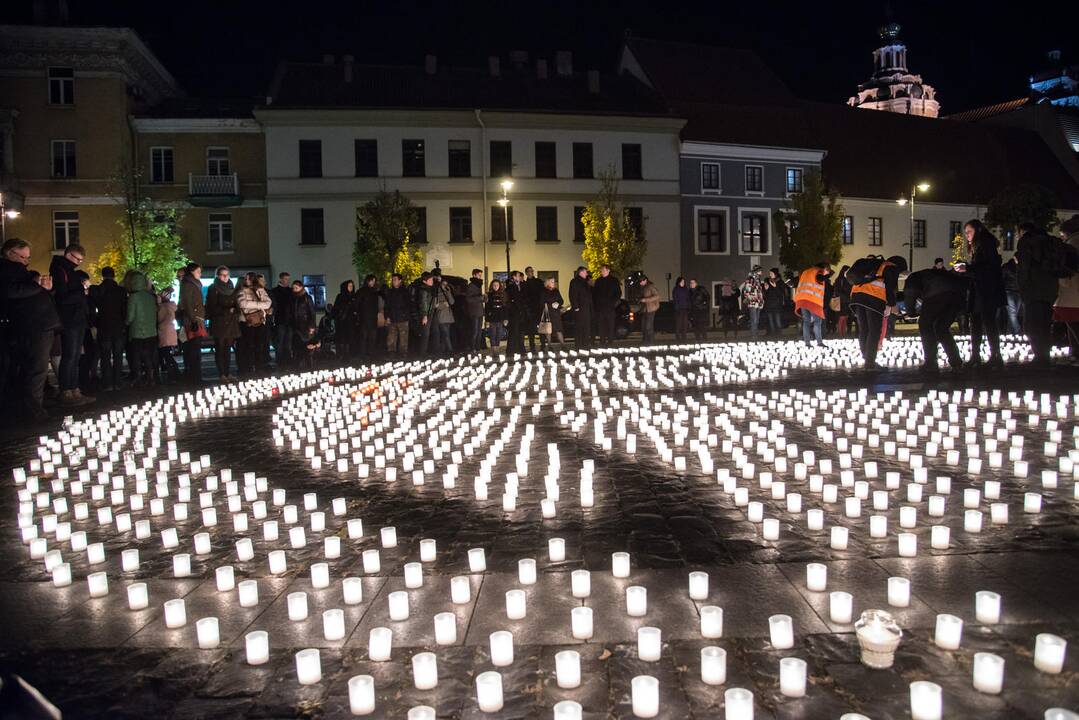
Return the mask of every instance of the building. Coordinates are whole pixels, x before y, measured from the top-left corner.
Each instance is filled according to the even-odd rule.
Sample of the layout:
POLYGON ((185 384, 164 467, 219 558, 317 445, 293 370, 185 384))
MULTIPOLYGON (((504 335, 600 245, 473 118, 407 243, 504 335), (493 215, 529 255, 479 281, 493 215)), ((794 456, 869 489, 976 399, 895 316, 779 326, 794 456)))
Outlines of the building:
POLYGON ((907 66, 907 47, 899 38, 901 26, 894 22, 889 22, 879 31, 883 45, 873 52, 874 73, 869 80, 859 85, 857 94, 848 100, 848 105, 863 109, 881 110, 896 113, 936 118, 939 113, 939 104, 935 97, 935 88, 923 82, 922 76, 910 73, 907 66))
POLYGON ((583 241, 580 213, 600 189, 600 173, 613 169, 626 212, 647 234, 649 250, 643 269, 654 279, 678 272, 679 198, 678 133, 684 122, 671 114, 661 99, 632 77, 573 72, 570 53, 559 53, 552 67, 544 57, 531 62, 519 51, 505 64, 493 56, 485 70, 439 67, 435 56, 428 56, 423 67, 372 67, 327 57, 322 64, 285 63, 280 69, 266 103, 254 112, 265 129, 270 249, 274 272, 285 270, 304 281, 320 304, 331 300, 344 280, 357 278, 352 261, 357 210, 381 190, 400 191, 419 209, 420 233, 411 240, 425 252, 427 266, 437 265, 449 274, 467 276, 473 268, 486 269, 488 278, 504 275, 507 213, 513 270, 532 265, 541 276, 555 276, 564 289, 581 261, 583 241), (505 179, 513 181, 508 213, 497 203, 505 179))

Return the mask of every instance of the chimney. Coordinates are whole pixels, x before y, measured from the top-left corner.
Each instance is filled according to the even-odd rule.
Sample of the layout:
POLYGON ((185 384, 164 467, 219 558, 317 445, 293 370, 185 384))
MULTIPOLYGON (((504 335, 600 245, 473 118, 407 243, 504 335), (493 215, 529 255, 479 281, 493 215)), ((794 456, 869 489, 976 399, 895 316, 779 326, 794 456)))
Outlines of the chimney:
POLYGON ((324 65, 333 65, 335 61, 334 55, 330 54, 323 54, 322 60, 324 65))
POLYGON ((343 55, 344 77, 344 81, 350 84, 353 80, 353 75, 354 57, 351 55, 343 55))
POLYGON ((510 52, 510 61, 514 70, 521 71, 528 65, 528 52, 523 50, 514 50, 510 52))
POLYGON ((500 61, 499 56, 493 55, 488 57, 490 75, 493 77, 500 77, 500 61))
POLYGON ((542 58, 536 59, 536 68, 537 78, 540 80, 546 80, 548 77, 548 71, 547 60, 542 58))
POLYGON ((572 75, 573 71, 572 60, 572 53, 569 51, 556 51, 556 71, 559 76, 567 76, 572 75))
POLYGON ((432 54, 427 54, 425 57, 425 73, 428 75, 435 75, 437 72, 437 57, 432 54))
POLYGON ((599 94, 600 90, 600 79, 598 70, 589 70, 587 74, 588 80, 588 88, 590 94, 599 94))

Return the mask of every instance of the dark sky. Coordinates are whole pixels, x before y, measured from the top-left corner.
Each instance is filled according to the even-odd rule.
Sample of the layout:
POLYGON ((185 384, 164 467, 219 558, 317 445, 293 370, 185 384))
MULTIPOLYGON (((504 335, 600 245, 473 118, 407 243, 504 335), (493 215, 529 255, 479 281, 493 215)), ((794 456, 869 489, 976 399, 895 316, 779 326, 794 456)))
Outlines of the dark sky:
MULTIPOLYGON (((190 94, 225 96, 264 95, 277 60, 318 60, 323 53, 354 54, 358 63, 422 64, 425 52, 437 54, 441 63, 483 66, 488 55, 518 49, 551 54, 557 49, 573 50, 576 69, 613 69, 625 29, 639 36, 755 49, 800 97, 842 103, 870 73, 872 49, 878 45, 877 29, 884 23, 886 3, 864 0, 782 2, 758 0, 680 3, 675 0, 553 0, 492 2, 393 0, 274 2, 243 0, 138 0, 70 0, 71 24, 129 26, 137 30, 190 94)), ((1022 96, 1030 73, 1043 66, 1045 50, 1061 48, 1070 62, 1079 62, 1079 2, 899 1, 890 3, 909 49, 909 66, 935 88, 944 114, 1022 96)), ((8 0, 23 7, 4 21, 30 21, 30 0, 8 0)))

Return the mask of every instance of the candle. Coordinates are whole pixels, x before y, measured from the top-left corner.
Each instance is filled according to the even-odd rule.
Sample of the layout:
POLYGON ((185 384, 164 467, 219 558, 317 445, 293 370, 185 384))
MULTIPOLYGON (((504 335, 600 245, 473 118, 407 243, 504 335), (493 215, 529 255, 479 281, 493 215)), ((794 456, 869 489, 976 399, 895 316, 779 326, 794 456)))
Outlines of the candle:
POLYGON ((435 654, 430 652, 422 652, 412 656, 412 663, 415 689, 424 690, 430 690, 437 686, 438 680, 437 663, 435 654))
POLYGON ((726 681, 726 650, 717 646, 707 646, 701 649, 701 678, 704 683, 710 685, 723 685, 726 681))
POLYGON ((583 709, 581 705, 575 701, 569 700, 564 700, 555 704, 553 708, 553 714, 554 720, 582 720, 583 714, 583 709))
POLYGON ((590 596, 590 572, 586 570, 576 570, 571 573, 571 589, 573 597, 578 598, 586 598, 590 596))
POLYGON ((659 684, 657 678, 647 675, 641 675, 632 678, 631 685, 632 710, 635 717, 646 718, 652 718, 657 716, 659 711, 659 684))
POLYGON ((421 563, 416 562, 404 563, 404 576, 405 588, 414 589, 422 587, 423 582, 422 569, 421 563))
POLYGON ((792 657, 780 659, 780 690, 783 695, 789 697, 803 697, 806 692, 806 685, 807 665, 804 660, 792 657))
POLYGON ((931 528, 931 545, 933 549, 947 549, 950 544, 950 528, 942 525, 938 525, 931 528))
POLYGON ((391 656, 392 644, 392 632, 389 628, 383 627, 375 627, 370 630, 369 635, 368 655, 371 660, 381 662, 389 660, 391 656))
POLYGON ((900 577, 889 577, 887 584, 887 595, 889 605, 896 607, 908 607, 910 599, 910 580, 900 577))
POLYGON ((245 608, 258 606, 258 590, 257 581, 253 580, 243 580, 238 585, 238 596, 240 606, 245 608))
POLYGON ((127 592, 129 609, 133 611, 142 610, 148 607, 148 590, 146 582, 139 582, 128 585, 127 592))
POLYGON ((375 695, 374 680, 371 675, 359 675, 349 678, 348 685, 350 710, 353 715, 367 715, 373 712, 375 708, 375 695))
POLYGON ((307 593, 300 591, 287 594, 287 600, 288 616, 290 620, 295 622, 305 620, 308 615, 307 593))
POLYGON ((336 641, 344 639, 346 633, 344 615, 343 609, 329 609, 323 612, 323 620, 324 638, 328 641, 336 641))
POLYGON ((273 550, 268 553, 269 571, 271 574, 278 575, 283 574, 287 568, 287 562, 284 550, 273 550))
POLYGON ((730 688, 724 692, 725 716, 725 720, 753 720, 754 714, 754 703, 752 691, 742 688, 730 688))
POLYGON ((794 647, 794 621, 791 620, 791 616, 779 614, 768 617, 768 633, 771 643, 771 647, 781 650, 786 650, 794 647))
POLYGON ((363 599, 363 590, 362 579, 358 577, 347 577, 342 580, 343 596, 344 603, 347 605, 356 605, 361 603, 363 599))
POLYGON ((1079 720, 1079 714, 1063 708, 1048 708, 1044 714, 1044 720, 1079 720))
POLYGON ((172 629, 183 627, 186 623, 186 613, 184 599, 172 599, 164 602, 165 623, 167 628, 172 629))
POLYGON ((807 525, 808 529, 818 531, 823 529, 824 525, 824 515, 823 510, 815 508, 807 511, 807 525))
POLYGON ((469 570, 473 573, 483 573, 486 569, 485 554, 483 548, 473 548, 468 551, 469 570))
POLYGON ((628 553, 624 552, 616 552, 612 554, 612 573, 615 578, 627 578, 630 573, 630 557, 628 553))
POLYGON ((974 654, 973 675, 973 685, 976 690, 989 694, 998 694, 1002 691, 1004 664, 1004 659, 997 655, 985 652, 979 652, 974 654))
POLYGON ((647 611, 647 588, 640 586, 631 586, 626 589, 626 602, 627 614, 632 617, 642 617, 646 615, 647 611))
POLYGON ((254 554, 252 541, 248 538, 242 538, 236 542, 236 547, 237 557, 239 561, 244 562, 250 561, 254 558, 254 554))
POLYGON ((701 636, 707 639, 716 639, 722 637, 723 631, 723 612, 722 608, 717 606, 708 605, 701 607, 700 611, 701 621, 701 636))
POLYGON ((576 607, 571 610, 571 626, 572 634, 575 639, 591 639, 593 632, 593 614, 591 608, 585 607, 576 607))
POLYGON ((1039 493, 1028 492, 1024 494, 1024 513, 1035 514, 1041 512, 1042 501, 1042 497, 1039 493))
POLYGON ((966 510, 964 513, 964 531, 972 533, 980 533, 982 528, 982 523, 983 515, 981 511, 975 510, 966 510))
POLYGON ((1043 672, 1051 674, 1058 674, 1062 672, 1067 643, 1063 638, 1049 633, 1040 633, 1036 637, 1034 664, 1037 669, 1043 672))
POLYGON ((106 572, 96 572, 88 575, 87 580, 90 597, 95 598, 102 597, 108 594, 108 582, 106 572))
POLYGON ((526 617, 526 592, 517 588, 506 592, 505 597, 507 619, 518 620, 526 617))
POLYGON ((705 572, 696 571, 689 573, 689 597, 693 600, 707 600, 709 591, 709 575, 705 572))
POLYGON ((435 642, 439 645, 451 645, 457 642, 456 616, 451 612, 444 612, 434 615, 435 642))
POLYGON ((374 574, 380 572, 380 557, 379 550, 375 549, 363 550, 362 557, 363 568, 365 574, 374 574))
POLYGON ((1001 604, 1001 596, 997 593, 990 591, 979 591, 975 593, 976 603, 976 619, 979 623, 986 624, 996 624, 1000 622, 1001 604))
POLYGON ((208 617, 197 620, 196 624, 197 638, 199 649, 212 649, 217 648, 220 644, 220 638, 218 618, 214 617, 208 617))
POLYGON ((638 639, 638 656, 640 660, 651 662, 658 661, 661 655, 662 641, 662 634, 659 628, 646 626, 638 629, 637 633, 638 639))
POLYGON ((833 623, 843 625, 849 625, 852 620, 852 612, 853 598, 851 594, 843 591, 837 591, 830 593, 829 602, 830 619, 833 623))
POLYGON ((298 682, 302 685, 311 685, 320 682, 322 678, 319 649, 309 648, 297 652, 295 656, 298 682))
POLYGON ((122 570, 125 572, 134 572, 138 570, 140 565, 139 556, 139 552, 137 548, 122 550, 121 559, 122 570))
POLYGON ((524 585, 531 585, 537 582, 536 560, 529 558, 527 559, 522 559, 518 561, 518 578, 520 583, 524 585))
POLYGON ((955 650, 960 647, 963 624, 963 620, 955 615, 947 614, 938 614, 936 618, 936 624, 934 641, 938 647, 948 650, 955 650))
POLYGON ((456 605, 466 604, 470 602, 470 581, 468 577, 464 576, 456 576, 451 579, 451 602, 456 605))
POLYGON ((569 650, 558 652, 555 657, 556 673, 556 681, 559 688, 566 689, 571 689, 580 687, 581 677, 580 655, 577 651, 569 650))
POLYGON ((503 698, 502 677, 498 672, 488 671, 479 674, 476 678, 476 685, 477 699, 480 710, 484 712, 497 712, 503 708, 503 698))
POLYGON ((766 540, 779 540, 780 526, 778 519, 771 518, 763 519, 762 530, 762 537, 766 540))
POLYGON ((409 615, 409 598, 407 593, 403 591, 395 591, 388 594, 389 613, 390 619, 394 621, 402 621, 408 619, 409 615))
POLYGON ((216 568, 215 573, 216 587, 219 592, 230 592, 235 586, 234 568, 229 565, 216 568))
POLYGON ((407 720, 436 720, 436 711, 431 706, 417 706, 409 709, 407 716, 407 720))
POLYGON ((830 533, 830 545, 832 549, 841 550, 847 549, 849 532, 847 528, 840 526, 832 526, 830 533))
POLYGON ((497 667, 502 667, 512 665, 514 658, 513 634, 508 631, 497 631, 490 634, 489 639, 492 664, 497 667))
POLYGON ((809 590, 815 592, 824 592, 827 586, 827 566, 820 563, 809 563, 806 567, 806 585, 809 590))
POLYGON ((910 697, 912 720, 942 720, 942 690, 940 685, 926 681, 915 681, 910 684, 910 697))
POLYGON ((898 553, 900 557, 915 557, 917 554, 917 536, 913 533, 898 533, 898 553))
POLYGON ((268 633, 265 631, 257 630, 245 634, 245 647, 247 663, 250 665, 261 665, 269 662, 269 656, 268 633))
POLYGON ((397 546, 397 539, 396 528, 392 526, 388 526, 380 529, 380 536, 382 547, 387 548, 392 548, 397 546))

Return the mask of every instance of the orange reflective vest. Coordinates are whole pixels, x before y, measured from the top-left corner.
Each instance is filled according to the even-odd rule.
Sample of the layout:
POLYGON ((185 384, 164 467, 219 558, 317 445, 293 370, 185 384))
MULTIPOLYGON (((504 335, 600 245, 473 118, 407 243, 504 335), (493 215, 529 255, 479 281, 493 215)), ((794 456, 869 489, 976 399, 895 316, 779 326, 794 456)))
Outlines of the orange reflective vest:
POLYGON ((800 314, 800 310, 805 310, 821 318, 825 318, 824 305, 824 296, 825 290, 824 283, 816 278, 823 271, 815 266, 803 271, 800 276, 795 295, 795 312, 800 314))
POLYGON ((887 305, 887 292, 883 274, 886 268, 895 266, 891 263, 885 261, 880 264, 875 274, 876 278, 869 282, 852 286, 852 296, 856 294, 862 294, 870 296, 880 300, 883 304, 887 305))

